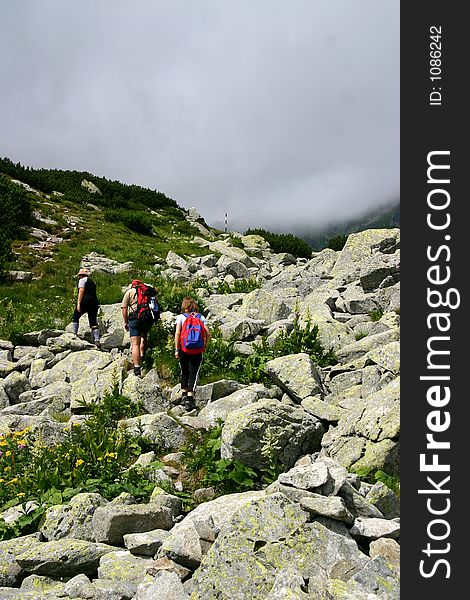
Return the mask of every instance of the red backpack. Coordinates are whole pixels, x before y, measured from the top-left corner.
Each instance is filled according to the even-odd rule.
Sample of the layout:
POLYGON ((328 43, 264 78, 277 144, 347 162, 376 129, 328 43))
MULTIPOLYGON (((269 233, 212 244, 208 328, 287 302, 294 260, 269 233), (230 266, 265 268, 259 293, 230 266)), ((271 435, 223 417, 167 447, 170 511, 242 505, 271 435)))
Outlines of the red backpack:
POLYGON ((132 283, 132 288, 136 289, 137 295, 137 307, 135 313, 139 322, 146 323, 150 323, 156 320, 154 307, 153 305, 156 300, 157 291, 154 287, 139 280, 134 280, 132 283))
POLYGON ((188 354, 199 354, 204 352, 204 324, 201 319, 201 315, 198 313, 191 312, 193 313, 185 313, 186 318, 181 327, 180 342, 181 349, 188 354))

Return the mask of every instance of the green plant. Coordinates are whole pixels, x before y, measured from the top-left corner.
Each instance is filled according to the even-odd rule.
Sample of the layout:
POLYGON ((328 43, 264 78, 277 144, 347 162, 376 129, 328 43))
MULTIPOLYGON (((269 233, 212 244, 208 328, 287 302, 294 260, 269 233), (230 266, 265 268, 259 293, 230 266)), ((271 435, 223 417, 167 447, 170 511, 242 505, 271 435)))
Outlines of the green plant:
POLYGON ((226 282, 222 282, 217 285, 216 292, 218 294, 245 293, 248 293, 260 287, 260 283, 254 277, 249 279, 237 279, 231 284, 226 282))
POLYGON ((344 247, 347 241, 349 235, 345 235, 341 234, 329 239, 326 245, 326 247, 332 249, 336 251, 341 251, 344 247))
POLYGON ((190 477, 188 478, 187 485, 191 490, 203 486, 212 486, 220 494, 225 494, 246 491, 253 488, 259 478, 256 472, 239 461, 235 461, 220 457, 221 437, 222 426, 218 426, 205 432, 196 431, 189 435, 187 442, 183 449, 184 456, 183 461, 190 477))
POLYGON ((373 484, 377 483, 379 481, 388 487, 399 497, 400 495, 400 480, 398 476, 387 473, 379 469, 373 469, 366 467, 355 469, 349 469, 366 482, 373 484))
POLYGON ((11 247, 12 241, 20 235, 23 226, 28 225, 32 223, 32 217, 31 204, 27 192, 21 187, 13 182, 5 175, 0 175, 0 275, 2 275, 7 264, 11 257, 11 247))
POLYGON ((282 470, 282 466, 279 461, 279 457, 280 449, 278 445, 278 437, 272 427, 268 426, 265 431, 261 441, 262 446, 261 451, 262 456, 266 459, 268 465, 261 469, 262 475, 262 480, 264 484, 269 485, 277 479, 282 470))
POLYGON ((234 235, 230 235, 230 242, 232 246, 242 249, 244 249, 244 245, 241 239, 238 237, 234 235))
POLYGON ((110 499, 123 491, 128 491, 137 497, 146 497, 151 491, 153 485, 143 479, 138 469, 127 470, 142 451, 138 441, 128 436, 118 425, 119 419, 134 416, 142 412, 141 406, 124 397, 115 390, 103 397, 102 402, 84 403, 83 408, 88 418, 82 423, 74 423, 65 429, 62 441, 53 446, 46 445, 40 436, 35 435, 28 429, 0 436, 0 509, 30 500, 43 502, 46 494, 63 494, 68 497, 82 491, 95 491, 110 499))
POLYGON ((360 331, 356 333, 355 334, 355 340, 358 341, 366 337, 367 337, 368 333, 364 331, 360 331))
POLYGON ((306 258, 311 258, 312 254, 312 247, 305 241, 291 234, 277 234, 261 229, 248 229, 245 233, 245 235, 250 235, 252 234, 261 236, 267 241, 274 252, 279 253, 285 252, 290 254, 297 258, 301 257, 306 258))
POLYGON ((377 309, 370 312, 369 315, 371 319, 371 320, 375 322, 380 320, 381 319, 383 315, 383 311, 381 309, 377 309))
POLYGON ((137 212, 135 209, 131 210, 121 209, 107 209, 104 214, 105 221, 114 222, 122 222, 126 227, 132 231, 146 235, 151 235, 153 231, 152 221, 149 215, 142 212, 137 212))

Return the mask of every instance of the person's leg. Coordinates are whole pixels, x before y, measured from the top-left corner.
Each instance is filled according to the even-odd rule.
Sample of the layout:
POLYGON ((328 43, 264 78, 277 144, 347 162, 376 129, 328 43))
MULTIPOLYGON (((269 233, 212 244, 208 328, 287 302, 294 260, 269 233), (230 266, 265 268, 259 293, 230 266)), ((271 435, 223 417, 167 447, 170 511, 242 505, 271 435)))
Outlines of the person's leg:
POLYGON ((188 398, 194 398, 196 388, 203 355, 202 353, 196 354, 189 355, 189 367, 188 394, 188 398))
POLYGON ((97 305, 93 305, 88 307, 87 311, 89 324, 92 332, 94 344, 98 347, 100 347, 100 334, 99 327, 97 321, 97 317, 99 306, 97 305))
POLYGON ((188 390, 189 372, 189 355, 181 350, 178 356, 180 356, 179 360, 180 364, 180 381, 182 393, 183 397, 187 394, 188 390))
POLYGON ((140 371, 141 366, 140 359, 140 349, 141 337, 136 335, 131 337, 131 349, 134 371, 138 375, 137 371, 140 371))
POLYGON ((131 352, 134 369, 134 373, 137 375, 141 374, 140 352, 141 338, 141 332, 139 331, 138 324, 136 319, 129 319, 128 324, 129 328, 129 332, 131 343, 131 352))
POLYGON ((142 333, 140 344, 140 360, 143 361, 147 347, 147 333, 143 334, 142 333))
POLYGON ((75 335, 79 334, 78 333, 79 325, 79 321, 81 314, 81 312, 80 312, 75 308, 72 319, 72 330, 75 335))

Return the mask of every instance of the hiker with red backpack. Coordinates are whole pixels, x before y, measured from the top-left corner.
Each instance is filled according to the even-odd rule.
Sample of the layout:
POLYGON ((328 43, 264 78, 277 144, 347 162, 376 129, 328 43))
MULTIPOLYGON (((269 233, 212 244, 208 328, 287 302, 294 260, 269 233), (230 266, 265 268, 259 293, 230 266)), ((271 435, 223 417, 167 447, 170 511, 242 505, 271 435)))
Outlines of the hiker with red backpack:
POLYGON ((181 314, 176 317, 175 344, 175 357, 180 361, 180 380, 184 407, 188 412, 196 408, 195 399, 195 393, 199 372, 202 362, 202 357, 210 338, 210 332, 205 317, 198 312, 198 306, 195 300, 189 297, 185 297, 182 302, 181 309, 181 314))
POLYGON ((152 286, 139 280, 133 280, 130 289, 125 292, 122 302, 121 308, 124 324, 124 328, 129 331, 131 342, 131 349, 134 371, 135 376, 141 376, 141 365, 145 354, 147 343, 147 336, 154 322, 159 318, 160 312, 157 299, 157 290, 152 286))

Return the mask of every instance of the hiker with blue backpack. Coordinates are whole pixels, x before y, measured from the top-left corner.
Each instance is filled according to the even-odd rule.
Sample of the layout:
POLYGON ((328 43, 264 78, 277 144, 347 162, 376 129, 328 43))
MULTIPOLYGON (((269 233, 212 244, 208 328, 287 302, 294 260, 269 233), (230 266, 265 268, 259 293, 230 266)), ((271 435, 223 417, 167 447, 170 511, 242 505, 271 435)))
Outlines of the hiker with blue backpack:
POLYGON ((130 289, 125 292, 122 302, 121 307, 125 330, 129 332, 131 343, 131 349, 134 373, 137 377, 141 375, 141 365, 145 354, 147 343, 147 336, 154 322, 160 318, 160 309, 157 299, 157 290, 152 286, 139 280, 133 280, 130 289))
POLYGON ((197 384, 199 372, 202 362, 203 353, 206 348, 210 338, 210 332, 205 317, 198 312, 198 306, 195 300, 189 297, 185 297, 182 302, 181 309, 181 314, 176 317, 175 344, 175 357, 179 360, 180 366, 180 379, 182 394, 183 405, 186 410, 190 411, 196 408, 195 399, 195 392, 197 384))

